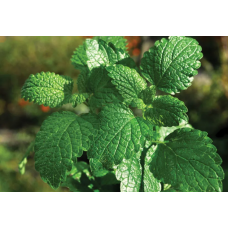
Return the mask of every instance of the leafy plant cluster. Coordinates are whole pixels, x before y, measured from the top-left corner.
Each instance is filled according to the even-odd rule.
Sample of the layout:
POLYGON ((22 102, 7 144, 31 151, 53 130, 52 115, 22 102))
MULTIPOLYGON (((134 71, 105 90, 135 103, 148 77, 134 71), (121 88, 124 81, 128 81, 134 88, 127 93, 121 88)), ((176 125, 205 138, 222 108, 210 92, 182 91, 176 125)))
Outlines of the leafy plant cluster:
MULTIPOLYGON (((72 93, 73 87, 73 81, 70 77, 48 72, 42 72, 28 77, 21 91, 22 98, 48 107, 58 107, 70 102, 74 108, 79 104, 84 103, 90 107, 90 113, 79 115, 69 111, 61 111, 51 114, 43 123, 36 137, 34 146, 35 156, 35 167, 42 179, 55 189, 63 185, 74 191, 102 191, 102 186, 120 183, 120 191, 141 191, 148 192, 171 191, 222 191, 222 181, 225 175, 220 165, 222 161, 206 132, 194 129, 188 124, 187 109, 183 102, 172 96, 188 88, 201 65, 199 60, 203 57, 201 47, 195 39, 186 37, 171 37, 158 41, 144 54, 139 69, 128 53, 126 47, 126 40, 122 37, 96 37, 86 40, 73 54, 71 61, 76 69, 80 70, 80 74, 77 80, 78 93, 72 93), (90 164, 78 160, 86 152, 90 164), (135 108, 142 110, 142 115, 138 116, 134 114, 135 108), (164 91, 168 95, 156 95, 157 90, 164 91)), ((23 169, 23 163, 19 169, 23 169)))

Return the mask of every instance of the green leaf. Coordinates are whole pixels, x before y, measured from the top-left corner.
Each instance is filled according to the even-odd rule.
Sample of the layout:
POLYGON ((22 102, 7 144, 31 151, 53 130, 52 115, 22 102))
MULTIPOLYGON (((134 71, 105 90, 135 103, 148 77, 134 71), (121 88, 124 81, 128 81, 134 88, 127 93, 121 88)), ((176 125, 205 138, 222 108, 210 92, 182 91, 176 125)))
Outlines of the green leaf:
POLYGON ((143 101, 143 100, 138 98, 134 98, 131 102, 130 105, 131 107, 140 109, 144 109, 146 106, 143 101))
POLYGON ((35 167, 38 172, 40 172, 41 178, 46 182, 54 189, 59 188, 61 181, 65 181, 67 169, 69 172, 72 168, 73 162, 76 163, 78 157, 82 155, 83 151, 87 151, 90 146, 90 142, 89 138, 94 132, 92 124, 82 118, 71 112, 67 111, 63 111, 54 113, 47 118, 43 123, 40 130, 36 136, 35 145, 35 167))
POLYGON ((148 150, 148 148, 144 148, 142 152, 143 153, 138 153, 136 154, 131 158, 127 160, 125 159, 119 164, 117 169, 116 171, 116 175, 117 179, 121 181, 121 192, 137 192, 141 191, 148 192, 157 192, 161 191, 161 186, 160 181, 159 181, 154 177, 149 168, 149 163, 151 162, 152 158, 154 152, 156 147, 155 146, 151 146, 148 150))
POLYGON ((90 98, 89 103, 89 107, 93 110, 97 109, 95 108, 100 108, 108 103, 117 103, 121 102, 121 97, 118 93, 117 91, 113 91, 113 89, 107 88, 103 88, 103 89, 97 92, 90 98))
POLYGON ((89 89, 93 94, 90 99, 89 104, 90 108, 99 108, 108 103, 118 103, 122 101, 122 98, 115 87, 111 82, 111 78, 108 76, 108 72, 107 71, 104 67, 99 67, 101 68, 94 68, 91 72, 91 74, 89 84, 89 89))
POLYGON ((155 96, 156 92, 156 87, 152 85, 152 86, 145 88, 147 89, 142 90, 140 94, 139 93, 139 98, 141 98, 143 100, 144 104, 148 105, 151 104, 155 96))
POLYGON ((81 45, 74 51, 72 56, 71 61, 75 68, 80 70, 82 71, 86 71, 87 67, 87 63, 88 59, 86 51, 86 44, 84 41, 83 45, 81 45))
POLYGON ((99 116, 93 113, 87 113, 80 116, 80 117, 87 121, 87 122, 91 123, 94 129, 94 132, 98 132, 98 131, 100 128, 100 120, 99 116))
POLYGON ((129 67, 130 68, 135 69, 139 74, 140 72, 140 71, 138 67, 136 65, 135 61, 130 57, 126 58, 125 58, 117 62, 116 64, 118 64, 129 67))
POLYGON ((73 94, 70 99, 69 102, 72 103, 72 106, 75 107, 80 104, 81 104, 87 100, 85 99, 88 99, 90 95, 87 93, 82 93, 78 94, 73 94))
POLYGON ((140 76, 136 70, 122 65, 115 65, 106 68, 109 73, 108 75, 113 79, 112 82, 115 85, 119 92, 128 103, 130 103, 134 98, 138 98, 139 95, 142 90, 146 89, 147 85, 144 79, 140 76))
POLYGON ((181 123, 179 126, 167 127, 160 127, 156 126, 157 130, 156 128, 157 135, 158 133, 158 138, 156 140, 160 141, 164 141, 167 136, 177 129, 182 128, 194 128, 191 125, 186 122, 181 123))
POLYGON ((91 124, 93 127, 93 134, 90 136, 90 140, 93 141, 97 135, 100 128, 100 119, 98 115, 93 113, 87 113, 80 116, 80 117, 91 124))
POLYGON ((89 68, 86 68, 80 72, 80 74, 77 79, 77 85, 79 93, 89 93, 91 92, 88 86, 89 82, 90 72, 88 69, 89 68))
POLYGON ((92 91, 90 92, 95 93, 102 90, 104 88, 110 88, 114 89, 116 87, 111 83, 111 79, 108 75, 108 72, 105 67, 100 67, 98 68, 94 68, 91 72, 91 73, 88 84, 89 91, 92 91))
POLYGON ((143 76, 153 85, 154 85, 160 90, 172 94, 180 92, 182 90, 186 89, 190 86, 194 76, 198 74, 197 70, 201 65, 200 60, 203 56, 201 47, 196 40, 192 38, 182 37, 177 37, 175 36, 168 39, 163 38, 161 41, 156 41, 154 47, 150 48, 149 51, 145 52, 143 57, 141 61, 141 68, 143 76))
POLYGON ((22 176, 25 172, 25 167, 27 163, 27 158, 32 151, 33 151, 35 142, 33 142, 35 141, 31 142, 26 151, 26 152, 23 157, 18 166, 20 174, 22 174, 22 176))
POLYGON ((117 48, 111 43, 107 44, 104 40, 96 40, 88 39, 83 43, 83 47, 79 47, 74 53, 71 60, 74 65, 77 69, 85 69, 87 65, 88 66, 89 70, 102 66, 107 66, 112 65, 124 59, 129 58, 129 54, 124 51, 124 50, 117 48))
POLYGON ((145 118, 151 122, 153 124, 159 126, 164 126, 168 127, 177 126, 182 122, 187 122, 188 120, 188 116, 186 115, 187 109, 184 103, 177 98, 173 97, 170 95, 165 95, 163 96, 156 96, 151 103, 152 108, 147 108, 144 114, 145 118))
POLYGON ((126 48, 127 42, 127 40, 122 36, 96 36, 92 38, 98 41, 100 39, 104 40, 107 43, 111 42, 116 48, 120 48, 125 51, 126 51, 127 47, 126 48))
POLYGON ((150 164, 154 155, 155 149, 156 148, 155 146, 151 146, 150 148, 146 150, 146 154, 145 158, 142 157, 143 161, 144 159, 143 172, 143 188, 144 192, 160 192, 161 190, 161 185, 159 180, 157 180, 151 172, 150 169, 150 164))
POLYGON ((138 154, 134 154, 133 157, 127 160, 125 159, 121 162, 116 171, 116 176, 117 180, 121 181, 121 183, 120 188, 121 192, 139 192, 141 184, 142 173, 142 169, 139 158, 140 158, 141 153, 136 153, 138 154))
POLYGON ((206 132, 201 132, 201 131, 188 128, 184 128, 176 130, 164 139, 169 143, 160 144, 158 145, 151 163, 151 170, 155 177, 165 184, 169 184, 177 191, 203 192, 208 191, 215 191, 219 192, 222 191, 222 181, 224 178, 224 173, 220 165, 221 165, 222 161, 220 157, 216 152, 216 148, 211 144, 212 140, 208 137, 206 132))
POLYGON ((153 136, 153 126, 142 118, 138 117, 135 118, 133 113, 129 108, 122 104, 107 104, 102 110, 99 115, 101 119, 101 128, 96 139, 88 152, 91 167, 95 170, 104 168, 112 168, 114 164, 118 165, 124 158, 129 159, 136 153, 142 151, 147 137, 153 136))
POLYGON ((61 106, 64 104, 69 103, 69 100, 71 97, 73 86, 73 80, 69 77, 65 76, 61 76, 57 74, 48 72, 43 72, 33 75, 32 73, 29 77, 22 88, 21 93, 21 97, 25 99, 26 100, 33 101, 39 105, 43 104, 44 106, 48 106, 52 108, 61 106))
MULTIPOLYGON (((109 174, 109 170, 104 167, 103 164, 95 159, 90 159, 90 166, 93 176, 98 177, 102 177, 106 175, 108 172, 109 174)), ((88 158, 90 158, 89 152, 88 154, 88 158)))

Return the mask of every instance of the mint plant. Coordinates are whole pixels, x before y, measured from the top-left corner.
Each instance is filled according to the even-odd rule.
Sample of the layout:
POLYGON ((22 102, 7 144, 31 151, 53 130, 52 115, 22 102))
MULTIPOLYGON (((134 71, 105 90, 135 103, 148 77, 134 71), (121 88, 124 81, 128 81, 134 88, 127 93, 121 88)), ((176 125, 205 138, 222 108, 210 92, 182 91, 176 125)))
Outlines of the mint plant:
MULTIPOLYGON (((164 191, 176 191, 180 192, 189 191, 214 191, 218 192, 222 191, 222 181, 225 175, 220 165, 222 161, 206 132, 194 129, 188 123, 187 109, 184 103, 172 95, 186 89, 192 84, 194 76, 198 74, 197 70, 201 65, 200 60, 203 56, 201 47, 195 39, 186 37, 170 37, 157 42, 144 54, 139 68, 127 52, 126 41, 123 37, 95 37, 91 39, 86 39, 83 45, 79 46, 73 54, 71 61, 75 68, 81 71, 77 81, 78 93, 72 94, 73 86, 73 81, 70 77, 48 72, 42 72, 29 76, 21 91, 22 97, 26 100, 52 107, 59 107, 70 102, 74 108, 79 104, 84 103, 90 108, 90 112, 79 116, 70 111, 61 111, 51 114, 43 123, 36 137, 34 146, 35 156, 35 167, 43 180, 56 190, 60 186, 68 187, 71 191, 108 191, 107 185, 120 184, 120 190, 124 192, 133 191, 155 192, 164 191), (79 160, 84 153, 88 157, 88 162, 79 160), (155 95, 159 89, 168 95, 155 95), (135 115, 136 108, 141 110, 142 115, 135 115)), ((26 155, 20 164, 20 169, 24 171, 26 155)))

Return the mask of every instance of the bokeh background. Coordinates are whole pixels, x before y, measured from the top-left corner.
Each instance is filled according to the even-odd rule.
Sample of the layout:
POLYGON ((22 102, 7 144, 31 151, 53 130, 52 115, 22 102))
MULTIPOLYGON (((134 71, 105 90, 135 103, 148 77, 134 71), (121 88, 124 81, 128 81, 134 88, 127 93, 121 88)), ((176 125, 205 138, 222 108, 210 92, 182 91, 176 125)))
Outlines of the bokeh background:
MULTIPOLYGON (((0 37, 0 191, 54 191, 46 184, 41 179, 38 172, 34 169, 34 152, 29 155, 24 175, 19 174, 18 164, 22 158, 29 144, 35 137, 44 119, 53 112, 57 110, 27 102, 20 98, 20 91, 23 84, 30 74, 34 74, 43 71, 49 71, 64 75, 71 76, 75 82, 80 72, 75 70, 70 60, 72 54, 76 47, 82 44, 85 39, 91 37, 0 37)), ((204 56, 202 60, 202 66, 199 70, 199 74, 195 78, 191 87, 181 93, 176 95, 180 100, 184 101, 188 109, 189 122, 194 128, 206 131, 213 140, 223 161, 222 166, 226 175, 224 182, 224 191, 228 191, 228 37, 208 37, 194 37, 202 47, 204 56)), ((163 37, 153 37, 128 36, 124 37, 129 41, 128 48, 130 54, 138 64, 144 52, 154 45, 154 42, 163 37)), ((79 114, 88 110, 85 105, 81 105, 73 109, 79 114)), ((65 105, 60 109, 72 109, 70 105, 65 105)), ((61 187, 56 191, 68 191, 68 189, 61 187)))

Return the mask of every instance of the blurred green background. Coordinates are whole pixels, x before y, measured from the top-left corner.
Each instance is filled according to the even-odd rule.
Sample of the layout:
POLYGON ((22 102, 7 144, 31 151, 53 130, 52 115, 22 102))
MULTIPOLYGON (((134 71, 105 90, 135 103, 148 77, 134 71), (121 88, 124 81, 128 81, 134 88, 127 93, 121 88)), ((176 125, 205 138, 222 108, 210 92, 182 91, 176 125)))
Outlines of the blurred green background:
MULTIPOLYGON (((75 70, 70 60, 72 53, 78 45, 82 44, 86 37, 0 37, 0 191, 54 191, 46 184, 41 179, 38 172, 34 169, 34 153, 31 153, 28 158, 25 174, 21 175, 18 169, 18 164, 22 158, 29 144, 35 137, 44 119, 53 112, 57 110, 27 102, 20 98, 20 91, 23 84, 30 74, 34 74, 43 71, 48 71, 70 76, 76 81, 79 71, 75 70)), ((206 131, 213 140, 223 161, 222 165, 225 171, 226 177, 224 181, 224 191, 228 191, 228 80, 228 37, 220 37, 192 37, 198 40, 203 49, 204 58, 202 60, 202 66, 194 80, 192 86, 176 95, 180 100, 184 101, 188 109, 189 122, 194 128, 206 131)), ((143 53, 149 49, 160 37, 149 37, 129 36, 125 37, 129 42, 128 48, 130 54, 139 65, 143 53)), ((85 112, 88 110, 86 106, 81 105, 73 109, 78 113, 85 112)), ((60 109, 72 109, 70 105, 65 105, 60 109)), ((56 191, 68 191, 68 189, 61 187, 56 191)))

